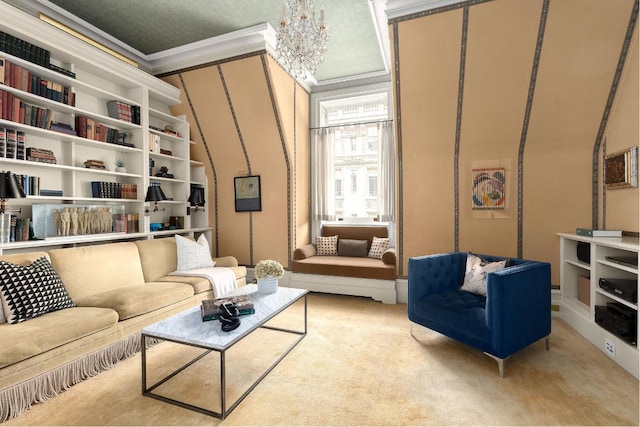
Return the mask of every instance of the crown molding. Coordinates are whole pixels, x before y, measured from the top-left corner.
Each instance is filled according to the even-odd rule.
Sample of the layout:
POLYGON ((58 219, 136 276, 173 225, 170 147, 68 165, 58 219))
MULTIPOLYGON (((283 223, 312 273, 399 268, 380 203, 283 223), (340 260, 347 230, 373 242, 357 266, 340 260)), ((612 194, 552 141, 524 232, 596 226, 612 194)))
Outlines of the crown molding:
POLYGON ((390 20, 404 16, 426 11, 442 7, 453 5, 457 3, 461 3, 465 0, 424 0, 420 1, 412 0, 387 0, 386 14, 388 19, 390 20))

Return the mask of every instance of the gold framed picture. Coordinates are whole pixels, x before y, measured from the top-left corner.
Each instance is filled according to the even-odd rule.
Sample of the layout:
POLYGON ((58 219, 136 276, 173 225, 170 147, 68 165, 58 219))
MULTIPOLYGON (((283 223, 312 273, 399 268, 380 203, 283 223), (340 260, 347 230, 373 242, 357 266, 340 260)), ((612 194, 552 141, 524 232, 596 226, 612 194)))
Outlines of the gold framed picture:
POLYGON ((607 189, 616 189, 637 187, 638 183, 637 173, 638 151, 638 147, 633 147, 628 149, 607 155, 604 162, 604 181, 607 189))

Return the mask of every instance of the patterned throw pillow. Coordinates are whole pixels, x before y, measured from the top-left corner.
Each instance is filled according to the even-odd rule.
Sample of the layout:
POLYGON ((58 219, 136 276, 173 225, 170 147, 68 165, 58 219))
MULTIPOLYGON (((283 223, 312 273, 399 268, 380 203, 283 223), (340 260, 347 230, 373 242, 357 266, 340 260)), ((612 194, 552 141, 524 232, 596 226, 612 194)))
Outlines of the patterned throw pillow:
POLYGON ((214 267, 215 263, 211 258, 210 250, 208 242, 204 234, 201 234, 195 242, 179 235, 175 235, 177 250, 177 266, 176 271, 183 271, 207 267, 214 267))
POLYGON ((328 237, 318 236, 316 240, 317 255, 322 256, 326 256, 337 255, 337 251, 338 235, 328 237))
POLYGON ((495 262, 489 262, 476 255, 470 253, 467 255, 466 272, 463 285, 460 289, 466 291, 480 295, 487 296, 486 283, 486 274, 492 272, 500 270, 505 268, 508 261, 507 259, 495 262))
POLYGON ((381 259, 384 252, 388 249, 389 243, 389 238, 380 238, 374 236, 372 240, 372 244, 368 254, 368 257, 379 259, 381 259))
POLYGON ((75 307, 62 282, 50 263, 45 257, 41 257, 26 266, 21 266, 4 261, 0 261, 0 297, 8 323, 15 324, 34 318, 49 312, 75 307))

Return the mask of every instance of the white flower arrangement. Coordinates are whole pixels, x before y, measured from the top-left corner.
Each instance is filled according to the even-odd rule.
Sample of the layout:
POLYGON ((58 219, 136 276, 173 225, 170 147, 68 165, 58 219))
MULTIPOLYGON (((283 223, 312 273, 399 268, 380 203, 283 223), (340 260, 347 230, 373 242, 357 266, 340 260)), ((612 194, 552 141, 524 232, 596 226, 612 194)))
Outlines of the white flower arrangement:
POLYGON ((262 279, 271 276, 278 278, 284 277, 284 269, 282 265, 278 261, 272 260, 261 260, 255 267, 255 278, 262 279))

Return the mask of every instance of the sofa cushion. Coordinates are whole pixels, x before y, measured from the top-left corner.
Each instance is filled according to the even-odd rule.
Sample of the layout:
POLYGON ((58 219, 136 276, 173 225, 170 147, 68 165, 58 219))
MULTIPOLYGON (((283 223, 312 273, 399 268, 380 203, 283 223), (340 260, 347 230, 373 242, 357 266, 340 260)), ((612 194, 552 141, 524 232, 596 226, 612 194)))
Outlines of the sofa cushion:
POLYGON ((7 324, 0 324, 0 336, 2 336, 2 344, 0 348, 0 368, 26 359, 113 326, 118 323, 118 315, 114 310, 94 307, 75 307, 48 313, 36 318, 15 325, 7 324))
POLYGON ((19 323, 42 315, 46 313, 73 307, 74 305, 58 275, 46 257, 42 257, 25 266, 18 265, 5 261, 0 261, 0 296, 7 321, 11 324, 19 323))
POLYGON ((177 248, 177 262, 176 271, 184 271, 207 267, 214 267, 215 264, 211 258, 209 244, 203 233, 198 238, 196 242, 179 235, 175 235, 175 240, 177 248))
POLYGON ((337 249, 338 235, 334 235, 332 236, 318 236, 316 240, 317 256, 334 256, 338 254, 337 249))
POLYGON ((85 296, 75 300, 77 306, 111 308, 117 312, 121 321, 130 318, 147 313, 189 298, 194 294, 193 287, 187 284, 172 282, 151 282, 144 284, 132 285, 116 288, 99 293, 85 296))
POLYGON ((338 241, 338 256, 367 257, 367 240, 340 239, 338 241))
POLYGON ((157 281, 159 277, 163 277, 172 272, 176 271, 177 263, 177 248, 174 236, 169 237, 139 240, 134 241, 139 251, 145 282, 157 281))
POLYGON ((508 261, 505 259, 500 261, 490 262, 476 255, 470 253, 467 255, 465 275, 461 289, 468 292, 474 293, 479 295, 486 296, 487 294, 486 274, 492 272, 501 270, 505 268, 508 261))
POLYGON ((144 276, 142 270, 140 257, 137 246, 132 242, 121 242, 101 245, 56 249, 49 250, 52 264, 60 277, 73 301, 77 303, 78 299, 89 295, 96 294, 120 287, 144 283, 144 276))
POLYGON ((382 238, 374 236, 372 239, 371 247, 368 254, 369 257, 378 259, 382 259, 384 253, 387 249, 389 245, 389 238, 382 238))

